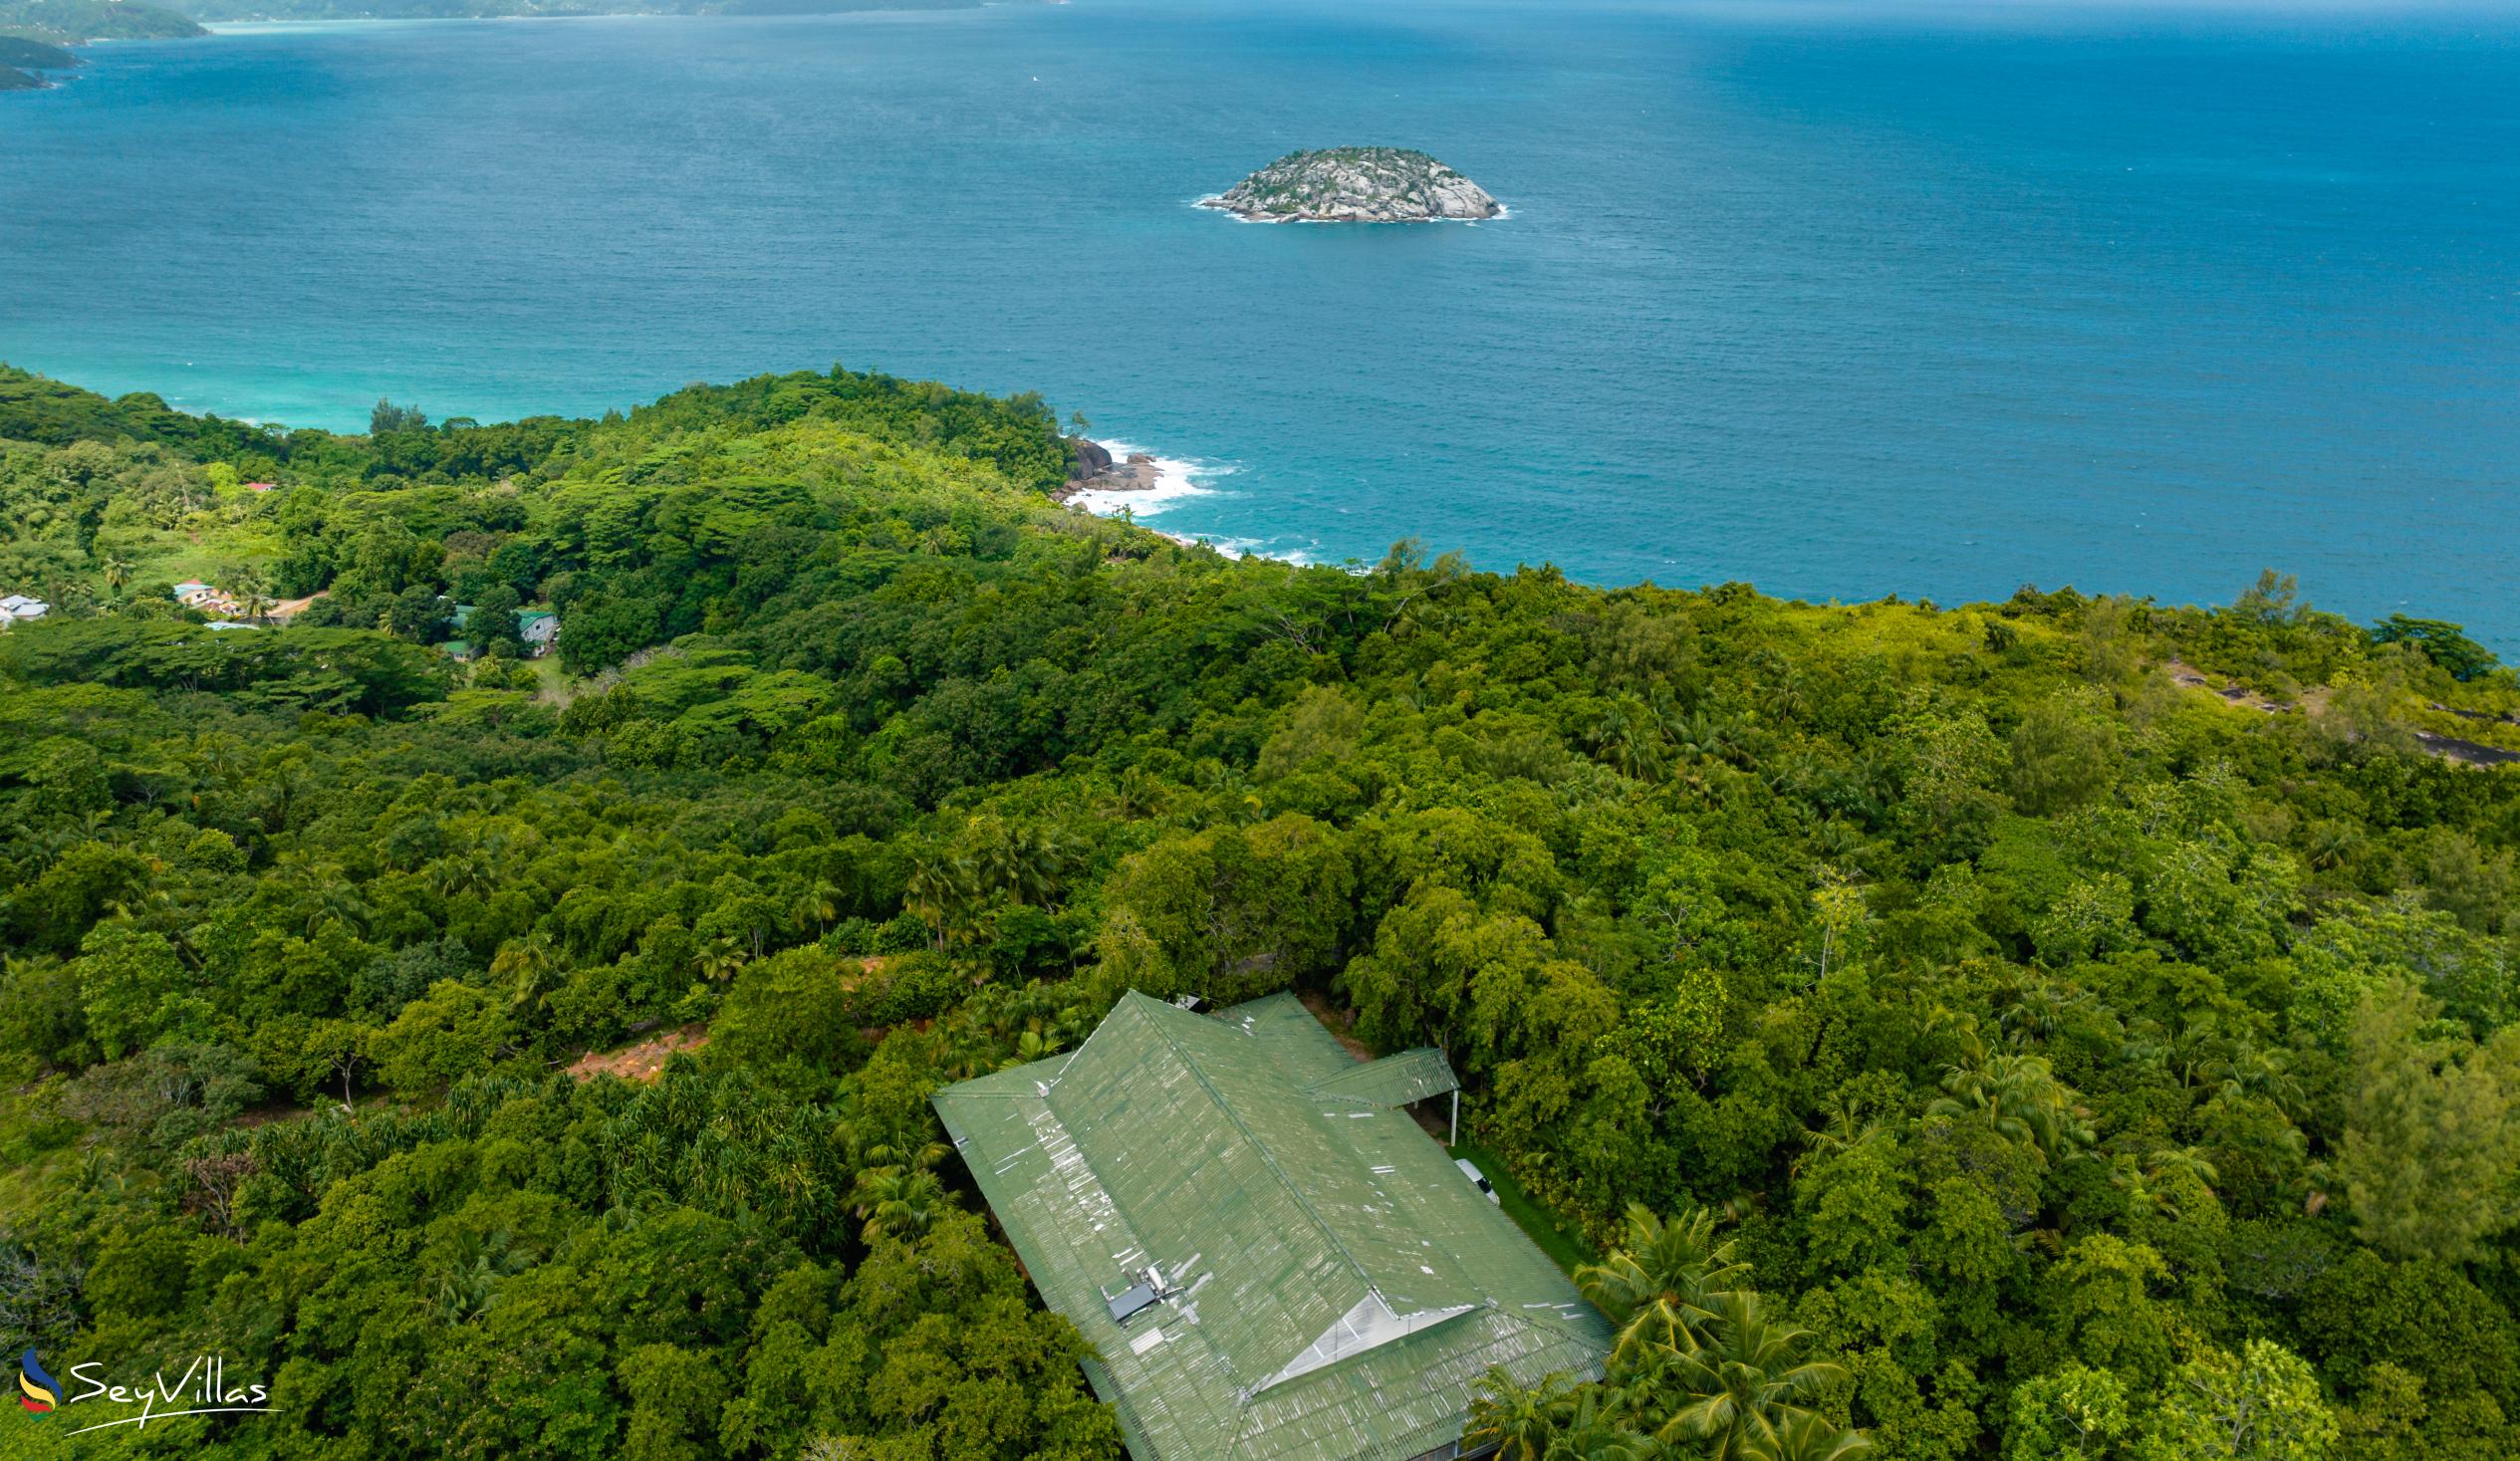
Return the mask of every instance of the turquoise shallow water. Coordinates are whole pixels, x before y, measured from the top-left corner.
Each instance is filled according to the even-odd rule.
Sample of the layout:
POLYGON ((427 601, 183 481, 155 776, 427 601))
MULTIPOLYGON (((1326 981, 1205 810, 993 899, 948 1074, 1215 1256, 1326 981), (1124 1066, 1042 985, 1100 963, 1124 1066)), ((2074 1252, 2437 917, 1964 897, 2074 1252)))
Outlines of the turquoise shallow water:
POLYGON ((2024 582, 2224 602, 2266 565, 2298 573, 2312 601, 2368 618, 2399 609, 2460 619, 2509 654, 2520 633, 2520 19, 2485 12, 1787 3, 1553 5, 1081 0, 919 16, 345 25, 109 46, 64 90, 0 98, 0 358, 110 390, 153 388, 182 405, 295 423, 358 426, 378 394, 478 418, 623 406, 691 380, 842 362, 1001 390, 1038 389, 1109 436, 1198 464, 1204 490, 1156 503, 1154 526, 1318 561, 1375 555, 1405 534, 1498 568, 1548 559, 1591 581, 1748 582, 1805 598, 1999 597, 2024 582), (1284 149, 1354 141, 1424 146, 1489 186, 1515 216, 1479 227, 1358 229, 1248 226, 1188 205, 1284 149))

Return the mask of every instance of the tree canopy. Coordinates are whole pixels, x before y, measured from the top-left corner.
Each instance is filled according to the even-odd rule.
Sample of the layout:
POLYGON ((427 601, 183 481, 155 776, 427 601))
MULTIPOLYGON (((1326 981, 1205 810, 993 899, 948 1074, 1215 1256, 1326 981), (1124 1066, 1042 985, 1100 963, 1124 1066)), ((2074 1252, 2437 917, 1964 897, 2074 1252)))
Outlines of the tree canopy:
POLYGON ((1465 1133, 1623 1335, 1609 1375, 1482 1391, 1477 1423, 1512 1456, 2498 1458, 2520 1451, 2520 773, 2477 752, 2520 748, 2520 685, 2449 627, 2359 626, 2308 608, 2274 575, 2219 609, 2026 589, 2003 604, 1812 606, 1722 587, 1593 589, 1542 567, 1488 574, 1410 546, 1344 569, 1236 560, 1054 503, 1070 450, 1048 405, 839 369, 688 389, 605 420, 389 421, 359 437, 244 425, 0 371, 0 586, 57 606, 0 637, 0 1064, 1 1344, 75 1356, 220 1354, 279 1408, 105 1438, 136 1454, 967 1458, 1117 1456, 1118 1424, 1084 1384, 1076 1334, 1034 1302, 925 1104, 937 1085, 1071 1048, 1126 988, 1228 1000, 1295 988, 1366 1047, 1441 1046, 1464 1081, 1465 1133), (557 657, 454 662, 430 645, 450 604, 559 613, 557 657), (164 588, 221 570, 312 605, 285 626, 211 631, 164 588))

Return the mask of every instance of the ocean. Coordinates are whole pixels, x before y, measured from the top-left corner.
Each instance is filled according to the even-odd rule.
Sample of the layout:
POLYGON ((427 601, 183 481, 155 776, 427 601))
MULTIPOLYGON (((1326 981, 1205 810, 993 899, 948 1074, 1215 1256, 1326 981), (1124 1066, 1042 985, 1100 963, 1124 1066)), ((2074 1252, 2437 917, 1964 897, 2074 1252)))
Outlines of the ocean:
POLYGON ((1162 530, 1307 562, 1373 561, 1402 537, 1497 570, 1547 562, 1592 583, 1748 583, 1807 600, 2001 598, 2023 584, 2227 603, 2265 567, 2297 574, 2308 601, 2365 620, 2395 611, 2454 619, 2509 656, 2520 640, 2520 10, 1820 0, 1512 4, 1475 0, 1080 0, 892 16, 378 23, 233 28, 204 41, 106 44, 64 89, 0 97, 0 359, 108 391, 153 389, 184 408, 356 430, 378 396, 480 419, 625 407, 690 381, 843 363, 998 391, 1036 390, 1104 437, 1165 457, 1172 478, 1136 515, 1162 530), (1288 149, 1349 143, 1423 147, 1496 193, 1513 216, 1479 225, 1266 227, 1192 206, 1288 149))

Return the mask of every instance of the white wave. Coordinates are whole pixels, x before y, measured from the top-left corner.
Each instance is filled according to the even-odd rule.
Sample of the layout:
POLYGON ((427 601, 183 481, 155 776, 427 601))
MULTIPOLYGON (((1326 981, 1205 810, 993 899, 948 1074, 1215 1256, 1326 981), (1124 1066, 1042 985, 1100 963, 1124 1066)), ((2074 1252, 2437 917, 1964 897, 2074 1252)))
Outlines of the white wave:
MULTIPOLYGON (((1264 539, 1172 530, 1149 522, 1182 503, 1204 497, 1233 494, 1214 483, 1241 470, 1238 464, 1199 459, 1166 457, 1145 451, 1156 470, 1155 485, 1141 489, 1098 489, 1081 492, 1069 499, 1070 504, 1098 516, 1113 517, 1127 509, 1136 524, 1185 547, 1206 546, 1230 558, 1266 557, 1301 566, 1313 561, 1306 550, 1274 547, 1264 539)), ((1099 441, 1119 465, 1145 449, 1128 441, 1104 438, 1099 441)))
MULTIPOLYGON (((1154 485, 1144 488, 1096 488, 1076 493, 1071 502, 1096 516, 1117 516, 1125 507, 1139 521, 1160 515, 1185 499, 1209 495, 1216 491, 1207 481, 1232 473, 1233 466, 1148 454, 1157 472, 1154 485)), ((1101 441, 1119 465, 1143 449, 1117 439, 1101 441)))

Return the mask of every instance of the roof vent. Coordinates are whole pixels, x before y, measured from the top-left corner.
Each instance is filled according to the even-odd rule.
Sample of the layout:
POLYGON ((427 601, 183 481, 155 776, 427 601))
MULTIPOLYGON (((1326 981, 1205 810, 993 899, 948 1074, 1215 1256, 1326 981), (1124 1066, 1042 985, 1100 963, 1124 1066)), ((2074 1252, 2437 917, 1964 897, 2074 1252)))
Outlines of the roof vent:
POLYGON ((1158 1265, 1150 1263, 1144 1269, 1124 1275, 1134 1282, 1117 1297, 1106 1292, 1104 1296, 1115 1323, 1125 1325, 1133 1317, 1157 1303, 1169 1300, 1183 1291, 1177 1283, 1167 1282, 1158 1265))
POLYGON ((1158 1294, 1149 1284, 1139 1283, 1129 1288, 1117 1297, 1109 1297, 1107 1301, 1113 1322, 1124 1326, 1134 1317, 1156 1304, 1158 1294))

